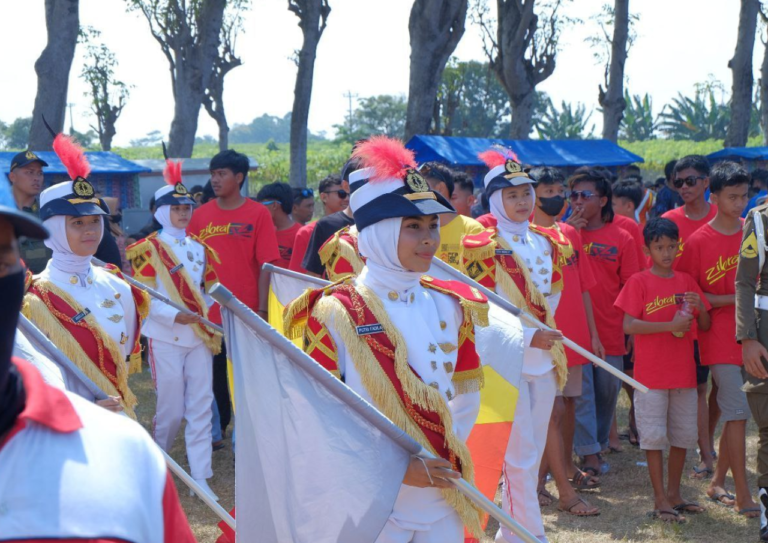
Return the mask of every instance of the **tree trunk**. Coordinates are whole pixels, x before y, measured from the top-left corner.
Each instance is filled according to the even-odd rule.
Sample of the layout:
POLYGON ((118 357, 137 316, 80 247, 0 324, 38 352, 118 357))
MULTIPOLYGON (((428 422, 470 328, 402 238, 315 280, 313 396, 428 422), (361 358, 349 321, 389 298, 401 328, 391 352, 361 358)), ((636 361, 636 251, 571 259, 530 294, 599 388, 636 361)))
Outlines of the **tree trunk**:
POLYGON ((445 65, 458 44, 465 30, 465 23, 469 0, 415 0, 410 14, 409 27, 411 47, 409 89, 404 140, 408 141, 413 135, 429 133, 430 123, 434 110, 437 92, 445 65))
POLYGON ((228 0, 208 0, 202 3, 202 12, 199 16, 197 34, 184 36, 173 51, 175 70, 172 70, 175 107, 169 136, 168 155, 176 158, 188 158, 192 156, 199 115, 203 100, 213 72, 214 61, 218 56, 223 15, 228 0))
POLYGON ((768 41, 764 47, 764 54, 761 66, 761 77, 759 82, 760 94, 760 105, 761 125, 763 136, 764 145, 768 146, 768 41))
POLYGON ((69 75, 79 34, 79 0, 45 0, 47 44, 34 66, 38 79, 37 89, 29 138, 29 148, 38 151, 52 150, 53 139, 43 123, 43 117, 56 132, 63 132, 66 114, 69 75))
POLYGON ((510 139, 521 140, 529 139, 529 135, 533 128, 533 116, 535 104, 535 90, 531 90, 529 93, 524 95, 518 99, 511 101, 512 116, 510 126, 510 139))
POLYGON ((311 101, 314 67, 318 43, 325 28, 327 18, 330 11, 327 0, 289 0, 289 9, 298 15, 303 35, 302 47, 298 54, 298 68, 295 85, 290 131, 290 165, 289 182, 292 187, 303 188, 307 186, 307 154, 308 118, 311 101))
POLYGON ((731 116, 724 143, 724 147, 738 147, 746 145, 748 137, 751 113, 753 84, 752 62, 757 20, 760 4, 759 0, 741 0, 737 43, 733 58, 729 61, 728 65, 732 72, 733 78, 731 101, 731 116))
POLYGON ((611 54, 609 71, 605 90, 599 85, 599 103, 603 110, 603 126, 602 135, 603 139, 616 142, 618 138, 619 127, 621 122, 626 104, 624 97, 624 69, 627 56, 627 46, 629 30, 629 0, 615 0, 614 11, 614 23, 613 36, 611 42, 611 54))

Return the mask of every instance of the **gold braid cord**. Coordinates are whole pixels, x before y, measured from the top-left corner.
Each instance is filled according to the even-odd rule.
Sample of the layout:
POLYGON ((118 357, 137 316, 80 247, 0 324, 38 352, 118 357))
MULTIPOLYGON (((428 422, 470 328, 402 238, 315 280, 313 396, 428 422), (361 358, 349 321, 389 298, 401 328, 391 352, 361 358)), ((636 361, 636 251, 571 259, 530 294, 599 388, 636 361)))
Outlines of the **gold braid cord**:
MULTIPOLYGON (((134 409, 138 401, 128 385, 128 368, 121 350, 116 341, 104 332, 92 314, 87 315, 76 325, 87 329, 96 339, 98 351, 95 359, 86 354, 82 347, 62 324, 59 320, 70 320, 67 316, 58 311, 49 303, 32 293, 25 294, 22 313, 29 319, 91 380, 108 395, 121 397, 121 403, 127 415, 136 420, 134 409), (105 360, 105 350, 109 353, 115 364, 117 385, 113 384, 107 376, 104 366, 105 360)), ((50 291, 69 305, 78 313, 83 311, 82 307, 66 292, 47 281, 35 280, 35 287, 44 293, 50 291)))
MULTIPOLYGON (((374 349, 394 358, 396 374, 402 386, 406 401, 438 414, 443 425, 445 442, 451 452, 452 460, 457 456, 461 461, 463 478, 472 485, 474 481, 474 470, 469 449, 453 432, 452 416, 440 393, 420 380, 410 368, 404 340, 398 330, 392 323, 377 296, 364 287, 357 287, 360 296, 395 347, 395 353, 388 352, 370 336, 358 336, 353 322, 348 312, 339 300, 331 296, 323 296, 316 304, 312 314, 322 325, 335 327, 349 352, 363 384, 376 406, 392 421, 426 449, 437 454, 419 424, 431 425, 402 400, 373 353, 374 349)), ((441 489, 442 496, 457 512, 468 530, 477 536, 482 533, 480 521, 481 515, 471 502, 456 489, 441 489)))
MULTIPOLYGON (((176 288, 166 265, 156 249, 151 243, 147 242, 143 249, 145 258, 149 252, 148 262, 154 269, 156 274, 171 300, 180 305, 187 307, 191 304, 195 304, 203 310, 202 318, 208 318, 207 305, 203 300, 199 290, 192 280, 184 265, 177 272, 180 276, 181 281, 186 282, 190 287, 193 299, 189 300, 181 295, 176 288)), ((204 325, 196 323, 190 325, 197 337, 201 339, 212 354, 219 354, 221 350, 221 334, 212 330, 207 327, 203 330, 204 325), (207 334, 205 330, 210 331, 214 336, 207 334)), ((171 270, 180 264, 172 250, 160 240, 158 240, 165 248, 167 253, 171 260, 171 270)))
MULTIPOLYGON (((537 318, 543 317, 544 324, 556 330, 556 326, 552 312, 546 297, 541 294, 532 281, 526 265, 522 262, 517 254, 513 252, 512 256, 517 264, 517 270, 510 270, 504 263, 504 259, 497 259, 496 283, 498 288, 506 295, 512 304, 525 311, 530 307, 530 302, 544 308, 544 315, 533 315, 537 318), (528 297, 521 292, 512 278, 514 273, 522 274, 528 293, 528 297)), ((565 385, 568 375, 567 360, 562 342, 556 342, 550 351, 555 366, 558 386, 561 391, 565 385)), ((502 249, 511 250, 502 237, 497 236, 495 241, 502 249)))

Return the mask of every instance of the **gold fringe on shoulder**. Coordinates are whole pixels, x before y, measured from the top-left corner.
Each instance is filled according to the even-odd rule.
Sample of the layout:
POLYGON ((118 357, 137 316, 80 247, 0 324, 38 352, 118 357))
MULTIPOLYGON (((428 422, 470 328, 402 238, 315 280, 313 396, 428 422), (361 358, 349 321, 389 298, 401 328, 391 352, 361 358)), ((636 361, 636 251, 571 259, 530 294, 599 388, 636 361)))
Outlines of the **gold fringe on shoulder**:
POLYGON ((460 245, 459 260, 461 263, 465 259, 469 261, 480 261, 495 257, 495 252, 496 244, 492 242, 479 247, 468 247, 465 245, 466 241, 462 241, 460 245))
POLYGON ((464 315, 465 320, 477 326, 484 327, 489 326, 489 320, 488 316, 489 312, 489 306, 488 302, 478 302, 462 298, 460 302, 464 315))
MULTIPOLYGON (((416 422, 408 414, 402 401, 365 340, 357 335, 355 326, 344 306, 336 298, 328 296, 317 301, 312 314, 320 323, 328 326, 332 323, 345 345, 360 376, 363 385, 377 407, 391 420, 425 448, 436 454, 435 450, 416 422)), ((438 413, 445 429, 445 443, 461 460, 463 478, 471 484, 474 480, 474 468, 468 448, 452 431, 452 417, 447 405, 439 392, 421 381, 411 370, 407 360, 407 352, 403 338, 389 319, 379 299, 364 287, 359 287, 358 291, 365 301, 367 306, 395 346, 395 371, 404 391, 413 402, 428 410, 438 413)), ((444 488, 441 492, 448 503, 456 510, 466 527, 475 535, 481 534, 480 513, 469 500, 456 490, 444 488)))
POLYGON ((308 306, 311 294, 314 292, 314 289, 308 288, 298 297, 289 303, 284 310, 283 317, 283 327, 284 335, 289 339, 294 340, 302 337, 307 320, 306 318, 296 319, 296 315, 306 310, 308 306))
MULTIPOLYGON (((137 400, 128 385, 128 368, 118 344, 102 330, 92 315, 86 315, 85 320, 103 340, 105 346, 115 363, 117 384, 116 387, 85 352, 82 347, 51 312, 42 300, 31 292, 25 296, 22 312, 32 322, 90 379, 103 391, 110 396, 122 396, 121 404, 128 415, 135 420, 136 416, 134 410, 137 400)), ((75 309, 82 309, 70 295, 46 281, 37 281, 35 285, 42 290, 48 289, 75 309)))

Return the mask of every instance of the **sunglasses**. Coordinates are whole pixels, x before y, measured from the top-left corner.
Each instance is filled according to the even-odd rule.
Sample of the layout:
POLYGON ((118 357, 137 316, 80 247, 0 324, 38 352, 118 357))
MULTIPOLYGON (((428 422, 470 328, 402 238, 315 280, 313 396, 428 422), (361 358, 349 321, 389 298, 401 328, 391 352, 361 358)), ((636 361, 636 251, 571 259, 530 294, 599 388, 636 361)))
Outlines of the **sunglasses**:
POLYGON ((337 190, 326 191, 322 193, 324 194, 328 194, 337 193, 339 198, 342 199, 346 199, 349 195, 347 191, 343 189, 339 189, 337 190))
POLYGON ((677 188, 682 188, 683 184, 687 185, 688 187, 692 187, 696 185, 698 181, 706 179, 706 176, 690 176, 686 178, 677 178, 673 180, 673 185, 677 188))
POLYGON ((311 188, 304 188, 300 189, 295 189, 295 196, 301 196, 301 198, 306 198, 313 197, 314 195, 314 190, 311 188))
POLYGON ((570 195, 570 201, 577 201, 578 199, 582 199, 586 200, 598 195, 594 192, 587 190, 582 191, 572 191, 570 195))
POLYGON ((272 205, 270 204, 276 203, 276 200, 264 200, 259 202, 260 203, 265 206, 272 205))

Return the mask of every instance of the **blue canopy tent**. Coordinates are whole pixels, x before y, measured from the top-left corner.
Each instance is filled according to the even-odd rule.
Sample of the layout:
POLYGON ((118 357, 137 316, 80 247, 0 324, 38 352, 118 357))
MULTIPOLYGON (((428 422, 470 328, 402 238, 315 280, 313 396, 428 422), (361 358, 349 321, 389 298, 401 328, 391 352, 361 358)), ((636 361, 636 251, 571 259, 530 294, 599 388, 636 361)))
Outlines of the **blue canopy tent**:
MULTIPOLYGON (((150 169, 125 159, 113 152, 86 152, 92 172, 88 179, 102 196, 118 197, 122 208, 129 208, 140 207, 138 174, 152 171, 150 169)), ((54 152, 35 152, 41 159, 49 164, 44 170, 44 182, 46 187, 69 179, 65 168, 54 152)), ((11 161, 16 152, 0 152, 0 172, 7 174, 10 169, 11 161)))
POLYGON ((521 162, 533 166, 571 167, 590 166, 616 167, 644 161, 642 157, 634 154, 607 140, 514 140, 436 136, 413 136, 405 146, 415 152, 418 163, 437 161, 453 166, 474 167, 484 167, 483 163, 477 158, 477 154, 488 149, 495 144, 499 144, 514 151, 521 162))
POLYGON ((754 161, 768 161, 768 147, 729 147, 707 155, 708 160, 713 163, 723 160, 728 160, 749 162, 754 161))

